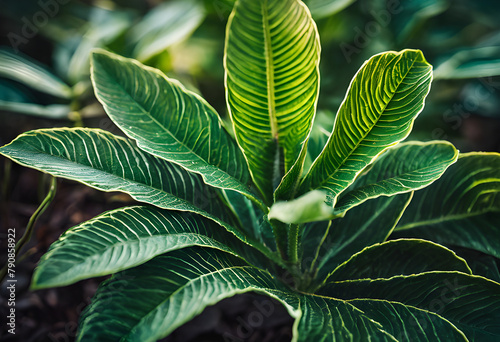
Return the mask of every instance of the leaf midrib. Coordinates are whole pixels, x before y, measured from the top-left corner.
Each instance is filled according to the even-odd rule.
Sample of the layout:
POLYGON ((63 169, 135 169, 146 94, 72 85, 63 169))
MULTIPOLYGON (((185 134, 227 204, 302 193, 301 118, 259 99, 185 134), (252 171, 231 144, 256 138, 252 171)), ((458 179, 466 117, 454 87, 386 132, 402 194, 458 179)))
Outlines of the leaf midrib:
MULTIPOLYGON (((158 239, 160 240, 164 239, 168 236, 174 236, 177 238, 185 236, 188 237, 194 236, 199 240, 206 239, 211 240, 212 245, 204 244, 203 245, 197 240, 197 243, 183 244, 183 248, 193 246, 197 246, 218 249, 241 259, 244 259, 237 254, 229 247, 225 245, 221 242, 209 236, 197 233, 181 233, 173 234, 168 232, 165 234, 156 234, 130 240, 122 241, 106 246, 106 248, 97 250, 86 257, 85 262, 93 260, 98 260, 101 256, 99 252, 112 250, 120 247, 121 246, 130 246, 137 245, 143 241, 154 240, 158 239), (226 247, 225 249, 221 249, 222 246, 226 247)), ((165 250, 148 258, 142 259, 141 263, 134 262, 132 263, 128 263, 119 268, 113 268, 113 273, 137 266, 150 260, 156 256, 166 252, 176 250, 172 248, 165 248, 165 250)), ((54 284, 54 279, 68 279, 63 276, 74 269, 71 267, 56 276, 50 277, 51 281, 48 285, 42 283, 42 287, 37 284, 37 288, 43 288, 50 286, 62 286, 70 284, 65 281, 54 284)), ((110 264, 106 264, 106 267, 99 272, 83 277, 78 277, 71 282, 71 283, 88 278, 108 275, 111 271, 108 266, 110 264)), ((76 264, 72 266, 81 266, 84 262, 76 264)), ((79 245, 78 241, 71 243, 75 245, 79 245)))
POLYGON ((266 78, 268 82, 267 87, 268 103, 268 107, 271 130, 272 137, 278 141, 279 135, 279 130, 278 123, 276 115, 274 87, 274 58, 272 48, 271 38, 271 34, 269 26, 269 16, 267 10, 267 0, 265 0, 261 7, 262 16, 262 20, 264 35, 265 48, 266 70, 266 78))
MULTIPOLYGON (((65 158, 62 156, 56 156, 51 154, 46 151, 40 150, 34 152, 40 154, 61 160, 66 163, 70 163, 78 166, 78 167, 92 170, 96 170, 104 173, 108 176, 129 182, 130 184, 137 185, 150 188, 156 190, 173 197, 192 206, 195 206, 188 201, 156 187, 127 178, 118 175, 102 169, 98 167, 91 166, 84 164, 65 158)), ((107 192, 112 191, 117 191, 127 193, 133 197, 130 191, 125 191, 121 189, 103 190, 94 185, 91 184, 87 181, 83 181, 76 177, 71 177, 64 175, 60 175, 56 176, 59 177, 84 183, 88 186, 107 192)), ((20 161, 16 160, 16 162, 26 167, 31 167, 30 165, 20 161)), ((9 159, 12 159, 10 155, 8 155, 9 159)), ((198 210, 202 211, 201 209, 195 208, 198 210)), ((1 148, 0 151, 1 154, 1 148)))
MULTIPOLYGON (((130 335, 134 334, 137 330, 142 328, 142 322, 146 320, 160 308, 168 302, 175 296, 186 288, 195 283, 201 280, 224 272, 231 271, 236 274, 233 270, 237 269, 241 270, 252 269, 256 269, 261 272, 265 273, 272 278, 268 271, 258 268, 251 266, 225 266, 224 268, 204 273, 192 279, 189 279, 186 283, 182 284, 179 288, 166 297, 163 301, 159 303, 155 306, 138 321, 134 326, 130 328, 129 332, 123 339, 130 337, 130 335)), ((255 290, 259 290, 264 291, 267 289, 254 285, 252 285, 239 290, 232 289, 232 290, 228 292, 235 293, 244 293, 249 292, 255 290)), ((218 298, 214 298, 211 300, 215 303, 220 300, 218 298)), ((272 289, 276 291, 281 291, 278 289, 272 289)), ((231 285, 236 288, 236 285, 231 285)), ((207 307, 210 303, 206 305, 207 307)))
MULTIPOLYGON (((136 104, 143 113, 146 116, 151 119, 158 126, 172 138, 177 143, 189 152, 200 160, 204 162, 209 165, 214 166, 207 161, 199 155, 193 150, 184 143, 179 140, 176 136, 155 118, 150 112, 125 89, 122 84, 117 81, 120 81, 108 73, 107 72, 108 76, 115 81, 125 95, 129 97, 130 101, 136 104)), ((132 138, 137 141, 138 146, 140 146, 153 150, 149 147, 144 145, 140 139, 132 138)), ((162 75, 157 73, 153 70, 147 70, 161 77, 166 80, 162 75)), ((135 136, 139 135, 129 129, 126 130, 129 131, 135 136)), ((157 156, 161 157, 158 152, 159 151, 154 151, 157 156)), ((155 84, 159 87, 157 83, 157 79, 155 78, 155 84)), ((173 160, 168 159, 170 162, 176 162, 173 160)), ((151 143, 157 145, 156 141, 151 143)), ((172 152, 162 152, 170 154, 172 152)), ((225 172, 225 171, 217 167, 221 171, 225 172)), ((185 90, 180 87, 181 91, 185 90)), ((157 94, 157 97, 159 95, 159 91, 157 94)), ((158 92, 158 87, 156 89, 158 92)), ((109 108, 106 104, 105 106, 109 108)), ((177 163, 175 164, 182 165, 177 163)))
MULTIPOLYGON (((385 178, 372 183, 367 184, 348 193, 344 196, 349 196, 354 198, 353 204, 347 204, 344 206, 338 208, 337 210, 340 211, 346 210, 361 204, 368 200, 382 196, 391 196, 405 193, 422 189, 428 186, 440 178, 431 179, 419 182, 424 184, 414 188, 405 186, 403 184, 399 185, 404 189, 394 192, 384 191, 378 194, 372 195, 367 195, 363 193, 367 197, 361 200, 357 197, 353 197, 364 189, 369 187, 378 186, 380 187, 380 183, 384 182, 395 181, 399 183, 398 179, 410 174, 421 171, 430 170, 441 169, 443 164, 445 164, 450 160, 446 160, 439 163, 439 164, 427 166, 422 168, 410 170, 410 171, 402 173, 396 176, 392 177, 385 178), (352 193, 356 193, 353 196, 352 193)), ((455 155, 455 162, 458 155, 457 152, 455 155)), ((453 164, 453 163, 447 166, 445 170, 453 164)))
MULTIPOLYGON (((183 204, 189 207, 184 209, 174 208, 170 208, 163 205, 156 204, 139 199, 137 195, 135 195, 130 191, 126 191, 122 189, 115 188, 109 189, 105 189, 92 184, 87 181, 83 181, 76 177, 70 177, 66 175, 50 173, 52 175, 63 178, 80 182, 90 187, 101 191, 108 192, 116 191, 126 193, 136 200, 142 203, 147 203, 163 209, 168 209, 180 211, 189 211, 203 216, 222 226, 241 240, 247 244, 248 238, 239 232, 234 228, 225 223, 223 220, 208 212, 197 207, 190 202, 175 195, 144 183, 140 183, 103 170, 96 167, 95 168, 87 165, 78 163, 60 156, 55 156, 43 151, 40 154, 60 159, 67 163, 71 163, 75 165, 93 170, 97 170, 104 173, 108 176, 123 180, 129 182, 130 184, 155 190, 175 199, 183 204)), ((252 246, 262 252, 267 256, 269 256, 267 248, 255 245, 258 242, 251 240, 252 246)), ((21 161, 15 160, 16 162, 25 167, 32 167, 32 166, 21 161)), ((14 160, 11 156, 6 156, 10 159, 14 160)))

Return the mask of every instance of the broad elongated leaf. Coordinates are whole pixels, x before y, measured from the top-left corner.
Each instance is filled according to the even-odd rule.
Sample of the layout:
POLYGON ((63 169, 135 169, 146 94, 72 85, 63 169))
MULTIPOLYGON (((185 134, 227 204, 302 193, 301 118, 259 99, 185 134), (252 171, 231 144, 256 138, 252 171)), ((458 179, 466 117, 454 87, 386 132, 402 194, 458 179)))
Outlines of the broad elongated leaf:
POLYGON ((471 270, 464 259, 460 258, 452 251, 442 246, 424 240, 412 239, 403 239, 399 240, 393 240, 371 246, 354 255, 347 261, 337 267, 332 273, 327 281, 334 281, 369 278, 369 279, 384 278, 388 278, 399 275, 407 275, 416 274, 429 271, 459 271, 464 273, 471 274, 471 270))
POLYGON ((455 53, 437 67, 435 73, 436 79, 462 79, 483 77, 496 76, 500 75, 500 47, 498 47, 499 40, 497 37, 496 41, 486 42, 475 47, 471 48, 463 49, 455 53))
POLYGON ((404 50, 400 52, 388 52, 376 55, 364 63, 352 81, 346 96, 336 117, 333 131, 323 151, 313 164, 302 186, 302 192, 318 188, 327 191, 329 204, 333 204, 337 196, 348 187, 365 167, 374 161, 377 156, 389 147, 404 139, 409 134, 414 120, 423 108, 425 98, 429 90, 432 76, 432 67, 426 61, 419 50, 404 50))
MULTIPOLYGON (((154 205, 160 208, 194 212, 211 219, 223 226, 244 241, 251 241, 225 221, 224 207, 213 190, 204 183, 198 175, 189 173, 179 166, 148 154, 139 149, 128 140, 97 129, 70 129, 62 128, 31 131, 21 135, 11 143, 0 148, 0 153, 23 165, 60 177, 78 181, 103 191, 119 191, 127 193, 137 200, 154 205)), ((253 245, 265 254, 271 251, 252 240, 253 245)))
MULTIPOLYGON (((289 291, 264 271, 245 265, 241 260, 220 251, 196 248, 188 248, 159 256, 139 267, 122 272, 114 276, 99 288, 91 304, 82 315, 77 341, 114 341, 118 339, 125 339, 129 341, 155 341, 167 335, 179 326, 197 315, 207 306, 215 304, 219 300, 244 292, 256 291, 278 299, 296 320, 293 341, 303 342, 312 340, 329 341, 335 338, 351 337, 358 341, 369 337, 384 341, 395 340, 388 331, 402 332, 411 331, 411 315, 403 314, 404 310, 415 314, 421 312, 416 309, 404 307, 395 303, 390 306, 374 301, 362 301, 387 311, 400 313, 403 320, 389 324, 381 324, 354 306, 341 300, 310 295, 301 295, 289 291)), ((460 335, 454 327, 436 315, 426 321, 433 329, 426 329, 425 333, 438 333, 444 337, 460 335)))
POLYGON ((468 341, 465 335, 448 321, 437 314, 410 306, 403 305, 399 303, 379 300, 361 300, 350 300, 348 303, 363 311, 365 315, 376 321, 384 327, 384 331, 388 332, 398 341, 468 341))
POLYGON ((127 42, 134 46, 132 54, 137 59, 143 61, 148 59, 161 52, 172 45, 184 39, 196 29, 202 21, 204 16, 204 11, 202 3, 191 0, 183 0, 179 1, 171 1, 158 5, 145 15, 141 21, 132 27, 128 34, 127 42))
MULTIPOLYGON (((172 252, 158 257, 136 268, 125 271, 114 276, 99 288, 91 304, 82 315, 77 341, 115 341, 121 339, 140 342, 155 341, 167 335, 175 329, 201 312, 206 307, 233 295, 250 291, 260 291, 281 299, 290 296, 290 301, 294 301, 294 294, 282 292, 282 287, 265 271, 245 265, 243 261, 220 251, 197 248, 190 248, 172 252)), ((285 303, 290 314, 296 316, 300 313, 285 303)))
POLYGON ((96 94, 111 119, 130 137, 136 140, 139 147, 147 152, 182 166, 186 169, 200 174, 206 183, 215 187, 233 189, 254 198, 247 185, 249 177, 244 158, 236 143, 221 125, 221 120, 213 108, 199 96, 187 90, 177 81, 168 78, 159 71, 145 66, 136 61, 128 59, 102 51, 92 54, 92 78, 96 94))
POLYGON ((300 307, 302 315, 298 324, 298 336, 297 341, 305 342, 314 341, 404 341, 406 336, 411 336, 411 341, 467 341, 462 332, 445 319, 436 314, 413 307, 394 302, 364 299, 359 300, 345 301, 330 297, 311 295, 300 296, 300 307), (390 319, 394 316, 398 319, 390 319))
POLYGON ((415 193, 415 196, 394 232, 393 237, 416 237, 430 240, 447 245, 455 245, 477 250, 500 258, 500 153, 468 153, 461 155, 456 163, 450 167, 440 179, 427 188, 415 193))
POLYGON ((128 140, 99 129, 68 128, 44 129, 32 131, 22 134, 9 144, 0 148, 0 153, 23 165, 48 173, 54 176, 75 180, 104 191, 120 191, 128 193, 135 199, 142 202, 149 203, 165 209, 216 212, 216 208, 211 203, 216 201, 216 195, 205 185, 197 175, 190 174, 180 167, 145 153, 135 146, 128 140), (199 196, 202 192, 209 197, 201 202, 199 196))
POLYGON ((265 214, 253 203, 247 198, 241 194, 234 191, 227 190, 223 192, 226 201, 226 205, 234 212, 235 216, 240 222, 240 226, 249 236, 253 236, 271 249, 276 251, 276 242, 269 221, 265 218, 265 214))
POLYGON ((447 10, 450 5, 450 1, 446 0, 406 0, 403 2, 389 2, 383 1, 377 2, 380 6, 371 12, 377 14, 376 20, 383 26, 387 25, 391 32, 393 32, 397 42, 405 45, 412 37, 422 31, 419 31, 429 20, 447 10), (388 20, 386 16, 390 17, 388 20))
POLYGON ((299 336, 297 340, 301 342, 314 341, 326 342, 327 341, 344 341, 348 340, 355 341, 371 340, 380 341, 395 341, 394 337, 384 330, 384 326, 373 320, 362 311, 351 305, 341 300, 320 296, 308 295, 301 297, 300 308, 302 312, 302 316, 297 328, 299 336))
POLYGON ((388 196, 420 189, 427 186, 440 177, 450 165, 456 161, 458 157, 458 152, 452 144, 444 141, 442 142, 428 142, 424 143, 416 142, 405 143, 390 149, 373 163, 372 167, 359 183, 360 187, 348 193, 340 199, 336 206, 336 210, 342 212, 367 200, 380 196, 388 196))
POLYGON ((411 341, 467 341, 463 333, 446 320, 436 314, 410 306, 406 306, 396 302, 363 299, 359 300, 344 301, 329 297, 310 295, 300 297, 302 316, 298 326, 298 341, 308 342, 313 341, 405 341, 407 337, 411 335, 411 341))
POLYGON ((448 320, 459 329, 465 333, 469 340, 480 341, 494 341, 500 338, 500 284, 494 282, 482 277, 470 275, 458 272, 429 272, 416 275, 398 276, 387 279, 363 280, 357 280, 329 283, 319 291, 325 295, 332 295, 345 300, 364 298, 380 299, 398 302, 436 313, 448 320))
POLYGON ((384 242, 390 234, 403 213, 411 198, 411 194, 403 194, 398 196, 388 197, 381 197, 365 203, 352 209, 346 213, 345 217, 333 220, 331 225, 327 230, 326 235, 322 232, 314 230, 315 225, 308 226, 304 234, 304 255, 310 258, 314 255, 318 254, 318 281, 322 281, 338 266, 352 257, 352 255, 362 250, 366 247, 378 243, 384 242), (317 239, 323 235, 322 242, 317 239))
POLYGON ((284 173, 292 171, 281 191, 285 193, 292 191, 301 172, 306 152, 307 141, 315 112, 319 83, 319 73, 318 69, 320 46, 316 27, 306 6, 298 0, 239 0, 236 4, 229 20, 225 46, 226 92, 227 100, 237 140, 246 158, 253 180, 268 202, 272 203, 272 194, 284 173))
POLYGON ((211 221, 190 213, 163 210, 153 207, 136 206, 111 211, 74 227, 65 232, 51 247, 49 251, 43 256, 33 276, 32 287, 37 289, 42 288, 67 285, 82 279, 114 273, 146 262, 156 256, 169 251, 196 245, 215 248, 234 254, 234 250, 228 246, 235 246, 235 241, 211 221))
POLYGON ((71 110, 69 105, 62 105, 56 104, 44 106, 39 104, 31 103, 24 103, 5 101, 0 100, 0 110, 6 111, 10 111, 25 114, 37 116, 54 119, 60 119, 67 118, 71 110))
POLYGON ((26 85, 42 92, 61 98, 69 99, 72 95, 72 89, 57 77, 40 66, 29 60, 4 49, 0 49, 0 77, 8 78, 26 85))

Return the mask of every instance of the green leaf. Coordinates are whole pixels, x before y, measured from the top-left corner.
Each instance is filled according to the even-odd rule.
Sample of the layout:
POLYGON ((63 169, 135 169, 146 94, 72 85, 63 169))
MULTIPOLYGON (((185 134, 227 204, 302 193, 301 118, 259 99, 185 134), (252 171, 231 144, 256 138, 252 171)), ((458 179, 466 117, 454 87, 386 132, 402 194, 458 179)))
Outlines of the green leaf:
POLYGON ((269 221, 265 218, 265 214, 253 203, 246 197, 237 192, 229 190, 223 190, 223 194, 225 198, 226 205, 230 208, 239 222, 239 227, 248 235, 254 237, 272 250, 276 250, 276 242, 269 221))
POLYGON ((72 96, 72 91, 70 87, 54 75, 34 62, 17 54, 11 52, 4 49, 0 49, 0 77, 4 77, 21 83, 43 93, 49 94, 59 98, 70 99, 72 96))
POLYGON ((211 203, 216 201, 216 195, 201 180, 198 176, 188 173, 180 167, 150 155, 139 149, 130 141, 99 129, 69 128, 35 130, 22 134, 9 144, 0 148, 0 153, 24 166, 30 167, 50 174, 54 176, 78 181, 103 191, 120 191, 130 194, 134 199, 166 209, 200 212, 204 210, 217 213, 216 208, 211 203), (202 193, 209 197, 203 199, 198 198, 202 193))
POLYGON ((463 333, 446 320, 438 315, 427 311, 393 302, 365 299, 349 301, 344 301, 329 297, 310 295, 303 295, 301 299, 300 307, 302 312, 302 316, 297 329, 299 335, 297 341, 309 342, 310 341, 404 341, 408 340, 415 341, 467 341, 463 333))
POLYGON ((67 285, 83 279, 115 273, 141 264, 157 256, 166 252, 191 246, 201 246, 219 249, 229 253, 235 254, 235 250, 229 247, 235 245, 234 237, 229 236, 211 221, 190 213, 169 211, 153 207, 138 206, 119 209, 105 213, 66 231, 50 248, 40 261, 32 278, 32 288, 36 289, 67 285))
POLYGON ((335 14, 341 11, 356 1, 357 0, 303 0, 310 10, 312 15, 316 20, 330 16, 335 14))
POLYGON ((408 192, 426 187, 440 177, 445 172, 447 168, 457 160, 458 156, 458 152, 451 143, 443 141, 444 142, 412 142, 402 144, 388 150, 374 162, 372 167, 362 179, 361 186, 341 197, 336 206, 336 210, 342 212, 367 200, 381 196, 390 196, 408 192))
POLYGON ((288 201, 277 202, 272 206, 268 215, 269 219, 276 219, 286 223, 297 224, 317 221, 330 220, 336 218, 333 208, 325 204, 326 196, 324 192, 318 190, 314 190, 305 194, 298 198, 288 201))
MULTIPOLYGON (((289 296, 294 300, 294 294, 281 292, 285 290, 265 271, 246 265, 242 260, 221 251, 198 248, 187 248, 159 256, 140 266, 117 274, 100 286, 92 302, 82 315, 77 341, 112 341, 121 340, 146 342, 161 339, 183 324, 202 312, 204 308, 233 295, 250 291, 263 292, 276 298, 289 296)), ((299 313, 290 306, 284 303, 290 313, 296 317, 299 313)))
POLYGON ((54 176, 78 181, 102 191, 118 191, 127 193, 137 200, 154 205, 160 208, 195 212, 216 222, 245 242, 251 244, 269 257, 276 259, 268 249, 246 236, 229 224, 225 209, 216 192, 205 184, 198 175, 189 173, 181 167, 146 153, 139 149, 128 140, 97 129, 72 129, 62 128, 38 130, 22 134, 11 143, 0 148, 0 153, 22 165, 48 173, 54 176))
MULTIPOLYGON (((43 105, 39 103, 40 101, 35 91, 26 88, 26 85, 6 78, 1 78, 0 74, 0 111, 8 111, 54 119, 63 119, 67 118, 71 111, 69 104, 55 104, 43 105)), ((0 56, 2 51, 0 47, 0 56)), ((0 65, 1 63, 1 55, 0 57, 0 65)))
POLYGON ((142 61, 147 60, 166 49, 172 45, 181 41, 191 34, 201 23, 204 17, 204 11, 203 4, 199 2, 190 0, 184 0, 180 1, 172 1, 159 4, 149 11, 140 22, 133 26, 128 33, 127 43, 133 46, 133 56, 142 61))
POLYGON ((110 117, 128 136, 136 140, 139 148, 149 153, 177 164, 190 171, 200 174, 206 183, 215 187, 239 191, 253 198, 257 201, 247 185, 249 177, 244 158, 235 142, 222 126, 220 118, 213 108, 199 96, 185 89, 178 81, 169 79, 159 71, 145 66, 134 60, 128 59, 103 51, 99 51, 92 54, 92 78, 96 95, 110 117))
POLYGON ((309 341, 314 337, 323 336, 321 341, 330 340, 334 337, 356 336, 360 338, 375 335, 386 341, 393 340, 378 323, 373 321, 353 306, 341 300, 311 296, 299 296, 287 290, 267 273, 256 268, 245 266, 240 260, 218 251, 195 248, 189 248, 162 255, 136 268, 119 273, 101 285, 91 304, 82 315, 77 341, 114 341, 118 339, 125 339, 129 341, 155 341, 166 336, 178 327, 200 313, 206 307, 233 295, 250 291, 260 292, 278 299, 297 321, 293 341, 309 341))
POLYGON ((9 111, 52 119, 62 119, 67 118, 71 110, 69 105, 55 104, 45 106, 43 105, 32 103, 22 103, 18 102, 4 101, 0 100, 0 110, 5 111, 9 111))
POLYGON ((346 213, 345 217, 333 220, 331 225, 323 235, 320 231, 312 230, 318 226, 314 225, 306 226, 306 230, 304 233, 305 257, 314 258, 319 260, 318 265, 317 278, 320 282, 324 279, 338 266, 349 259, 356 253, 361 251, 366 247, 378 243, 384 242, 390 234, 403 213, 411 198, 411 194, 403 194, 398 196, 388 197, 381 197, 365 203, 352 209, 346 213), (311 246, 316 251, 311 250, 311 246))
POLYGON ((496 258, 478 251, 460 247, 452 246, 455 253, 466 260, 471 269, 473 274, 485 277, 494 281, 500 283, 500 260, 496 258))
POLYGON ((471 48, 463 49, 455 53, 439 65, 436 69, 434 75, 436 79, 464 79, 495 76, 500 76, 500 47, 498 47, 498 40, 493 42, 494 46, 479 46, 471 48))
POLYGON ((246 266, 241 260, 221 251, 198 248, 194 247, 171 252, 157 257, 138 267, 121 272, 102 284, 98 290, 90 306, 86 308, 81 318, 79 334, 76 341, 114 341, 118 339, 125 339, 129 341, 155 341, 166 336, 178 327, 202 312, 204 308, 230 296, 250 291, 259 292, 278 299, 295 319, 293 341, 305 342, 313 340, 330 341, 335 338, 340 339, 364 340, 370 337, 375 340, 394 341, 393 332, 421 335, 438 334, 442 338, 452 336, 456 340, 462 337, 457 329, 438 316, 415 308, 405 307, 401 304, 370 300, 347 302, 333 298, 301 294, 289 291, 267 273, 254 267, 246 266), (374 308, 388 314, 398 314, 400 319, 382 324, 371 317, 377 315, 374 308), (425 323, 429 328, 417 333, 411 324, 413 317, 418 318, 421 327, 425 323), (364 305, 365 312, 357 308, 353 304, 360 306, 364 305))
POLYGON ((434 241, 441 244, 459 246, 477 250, 500 258, 500 193, 500 153, 468 153, 461 155, 456 163, 450 167, 442 177, 430 186, 417 192, 394 232, 393 237, 415 237, 434 241))
MULTIPOLYGON (((69 55, 69 59, 66 63, 59 61, 59 68, 66 74, 68 79, 75 84, 78 82, 87 83, 89 78, 90 68, 90 58, 92 50, 99 47, 103 47, 111 44, 127 30, 133 23, 133 17, 129 11, 123 10, 116 8, 111 9, 93 5, 88 14, 88 20, 78 26, 78 32, 71 37, 74 41, 75 47, 71 46, 68 51, 64 51, 64 42, 60 48, 63 50, 59 51, 59 58, 63 57, 63 54, 69 55)), ((52 33, 53 36, 60 35, 60 32, 52 33)), ((64 31, 68 29, 66 26, 60 29, 64 31)))
POLYGON ((328 203, 333 204, 338 195, 348 187, 362 170, 371 163, 386 149, 407 137, 410 132, 415 118, 423 108, 425 97, 429 91, 432 75, 432 67, 425 60, 421 52, 417 50, 404 50, 400 52, 388 52, 376 55, 364 63, 350 84, 349 89, 336 117, 333 131, 323 151, 313 164, 302 186, 302 193, 312 189, 325 189, 328 193, 328 203))
POLYGON ((281 190, 282 196, 291 195, 301 173, 307 148, 307 142, 315 112, 319 86, 319 72, 318 68, 320 51, 319 38, 315 24, 307 8, 302 2, 295 0, 241 0, 236 3, 228 23, 225 51, 226 91, 227 101, 233 124, 236 138, 246 158, 253 180, 268 203, 272 203, 272 194, 284 174, 290 172, 281 190))
POLYGON ((469 340, 480 341, 497 341, 500 337, 500 284, 494 282, 482 277, 470 275, 458 272, 440 272, 436 271, 414 275, 398 276, 387 279, 363 280, 357 280, 329 283, 318 292, 324 295, 331 295, 346 300, 363 298, 387 300, 397 302, 439 314, 442 317, 448 320, 465 334, 469 340))
POLYGON ((407 275, 416 274, 429 271, 459 271, 464 273, 471 274, 471 270, 464 259, 460 258, 451 250, 444 247, 428 241, 415 239, 390 240, 381 244, 376 244, 366 248, 353 256, 334 270, 327 281, 336 281, 367 278, 371 279, 380 278, 388 278, 399 275, 407 275))
POLYGON ((465 335, 451 323, 437 314, 424 310, 394 302, 375 300, 358 299, 348 301, 348 303, 363 311, 365 315, 376 321, 383 326, 384 330, 392 335, 399 341, 468 341, 465 335))
POLYGON ((433 18, 447 10, 450 6, 449 0, 405 0, 404 2, 394 1, 379 1, 380 6, 370 13, 376 13, 383 18, 383 11, 387 11, 387 15, 390 18, 381 20, 388 20, 384 23, 395 37, 396 43, 403 46, 409 44, 412 38, 421 33, 426 24, 433 18))
POLYGON ((366 315, 354 306, 344 301, 333 298, 311 295, 305 295, 300 298, 300 309, 302 316, 297 326, 298 338, 292 341, 304 342, 315 341, 321 342, 332 341, 364 341, 368 340, 381 341, 395 341, 394 337, 384 330, 383 326, 366 315))

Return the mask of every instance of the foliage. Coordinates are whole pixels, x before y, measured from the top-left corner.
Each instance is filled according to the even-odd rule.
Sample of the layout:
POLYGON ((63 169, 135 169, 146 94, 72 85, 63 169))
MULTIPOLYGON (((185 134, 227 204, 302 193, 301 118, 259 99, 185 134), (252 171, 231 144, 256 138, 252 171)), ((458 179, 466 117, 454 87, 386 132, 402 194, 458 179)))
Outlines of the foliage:
POLYGON ((337 113, 331 134, 322 145, 307 146, 313 131, 319 88, 319 33, 307 7, 299 0, 238 0, 227 25, 225 58, 226 96, 233 130, 228 131, 215 110, 202 98, 159 71, 103 50, 93 50, 91 74, 96 95, 111 119, 127 135, 126 139, 98 129, 78 128, 41 129, 25 133, 0 149, 3 155, 23 165, 60 177, 76 180, 103 191, 122 191, 144 204, 110 211, 66 231, 42 259, 33 276, 33 289, 67 285, 86 278, 112 274, 101 286, 81 318, 78 341, 109 340, 153 341, 164 337, 208 306, 235 294, 253 291, 278 299, 295 320, 293 341, 330 340, 461 340, 494 341, 500 337, 500 283, 488 273, 472 273, 476 259, 459 257, 454 250, 480 251, 496 264, 500 247, 500 155, 493 153, 459 153, 452 144, 443 141, 399 143, 408 136, 431 86, 432 68, 419 49, 380 53, 367 60, 355 75, 337 113))
MULTIPOLYGON (((8 36, 11 48, 0 48, 0 89, 6 88, 0 95, 0 109, 52 119, 63 119, 78 120, 99 115, 100 111, 94 107, 89 76, 89 58, 91 50, 97 47, 110 48, 122 54, 143 61, 150 62, 159 56, 168 54, 167 50, 190 35, 203 21, 205 13, 203 5, 196 0, 175 0, 158 5, 150 9, 143 14, 140 8, 118 8, 110 9, 97 6, 70 3, 65 6, 54 5, 52 16, 57 15, 45 26, 31 28, 41 31, 53 44, 53 70, 49 70, 30 58, 19 52, 26 39, 11 31, 8 36)), ((24 17, 23 33, 29 18, 24 17)), ((163 61, 155 62, 169 70, 163 61)), ((28 14, 30 9, 24 9, 28 14)))
POLYGON ((499 71, 500 52, 499 47, 500 27, 497 18, 500 12, 500 3, 495 1, 443 0, 358 0, 339 14, 318 20, 318 27, 321 37, 324 56, 329 56, 322 59, 322 72, 320 101, 318 105, 319 113, 333 120, 335 109, 341 101, 344 90, 358 66, 372 55, 388 50, 399 50, 406 47, 410 47, 422 50, 428 61, 434 65, 433 84, 425 109, 415 126, 409 138, 426 141, 440 139, 449 140, 463 151, 485 150, 498 151, 498 139, 487 134, 473 135, 471 131, 479 123, 484 134, 489 127, 496 131, 500 122, 498 111, 500 102, 499 71))

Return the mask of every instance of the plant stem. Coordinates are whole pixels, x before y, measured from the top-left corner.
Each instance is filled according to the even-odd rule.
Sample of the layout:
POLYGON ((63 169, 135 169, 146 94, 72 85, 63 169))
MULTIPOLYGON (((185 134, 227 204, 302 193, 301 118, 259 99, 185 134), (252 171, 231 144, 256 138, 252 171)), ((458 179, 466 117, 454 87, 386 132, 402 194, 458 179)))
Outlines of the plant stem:
MULTIPOLYGON (((51 177, 51 184, 48 192, 46 196, 40 205, 31 217, 28 223, 25 231, 22 237, 20 238, 15 247, 15 253, 16 259, 23 247, 28 243, 31 238, 35 224, 38 219, 43 213, 51 203, 55 196, 57 186, 57 182, 55 177, 51 177)), ((7 264, 0 271, 0 281, 2 281, 7 273, 7 264)))
POLYGON ((310 274, 314 275, 315 271, 314 268, 317 261, 318 260, 321 249, 322 246, 328 235, 332 222, 333 221, 329 221, 328 224, 327 228, 325 231, 324 235, 323 235, 321 240, 317 247, 314 258, 311 264, 310 269, 310 274))
POLYGON ((10 159, 6 159, 4 166, 4 176, 2 181, 1 196, 0 201, 2 204, 0 211, 1 210, 3 221, 3 223, 5 227, 9 226, 9 215, 8 217, 9 210, 7 202, 8 194, 8 186, 10 183, 11 174, 12 162, 10 159))
POLYGON ((296 264, 298 261, 298 238, 300 225, 298 224, 291 224, 290 227, 288 234, 288 261, 292 264, 296 264))
POLYGON ((46 196, 40 205, 31 217, 29 221, 25 231, 23 235, 16 245, 16 257, 24 246, 30 239, 32 235, 34 226, 39 217, 40 217, 50 204, 55 196, 57 185, 57 181, 55 177, 51 177, 51 182, 49 190, 46 196))
POLYGON ((266 215, 269 213, 269 209, 261 200, 254 196, 250 196, 250 195, 246 193, 242 193, 260 208, 266 215))
POLYGON ((287 259, 287 225, 277 220, 271 219, 269 221, 271 225, 275 239, 277 249, 280 255, 282 260, 286 261, 287 259))

